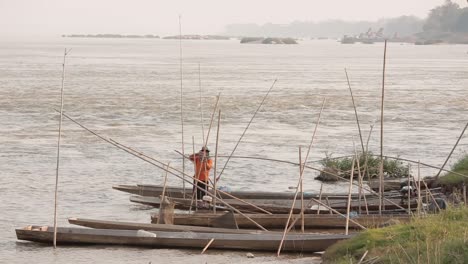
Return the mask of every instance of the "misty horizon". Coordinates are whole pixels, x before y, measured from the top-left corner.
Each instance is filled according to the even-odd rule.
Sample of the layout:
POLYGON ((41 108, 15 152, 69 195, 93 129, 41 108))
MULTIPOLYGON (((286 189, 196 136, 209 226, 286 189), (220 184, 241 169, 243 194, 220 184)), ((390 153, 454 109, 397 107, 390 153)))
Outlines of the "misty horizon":
MULTIPOLYGON (((194 3, 182 0, 171 2, 142 0, 135 3, 123 0, 117 1, 105 0, 95 3, 88 0, 81 1, 61 0, 37 1, 19 0, 15 1, 2 0, 0 4, 0 36, 56 36, 74 34, 105 34, 144 35, 149 34, 161 36, 177 35, 179 31, 179 14, 181 14, 182 34, 216 35, 225 33, 228 26, 233 25, 251 24, 261 26, 269 24, 278 25, 287 25, 297 23, 320 23, 328 21, 342 21, 350 23, 363 22, 375 22, 381 19, 395 18, 401 16, 414 16, 422 19, 426 17, 432 8, 443 4, 446 0, 416 0, 409 2, 402 0, 378 3, 370 0, 357 0, 352 3, 335 1, 317 4, 304 0, 270 2, 265 0, 251 2, 244 0, 220 3, 214 0, 205 0, 194 3)), ((453 0, 463 8, 467 6, 466 0, 453 0)))

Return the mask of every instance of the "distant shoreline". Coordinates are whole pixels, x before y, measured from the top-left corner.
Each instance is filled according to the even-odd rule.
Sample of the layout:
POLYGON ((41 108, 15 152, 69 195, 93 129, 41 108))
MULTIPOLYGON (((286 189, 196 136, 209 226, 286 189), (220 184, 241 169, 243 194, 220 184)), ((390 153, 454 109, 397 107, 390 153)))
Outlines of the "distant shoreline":
POLYGON ((71 34, 69 35, 63 34, 62 37, 67 38, 133 38, 156 39, 176 39, 183 38, 181 39, 200 40, 228 40, 231 38, 226 36, 212 35, 184 35, 180 36, 178 35, 162 37, 155 35, 148 34, 144 35, 137 35, 131 34, 133 35, 111 34, 71 34))
POLYGON ((155 39, 153 38, 159 39, 160 37, 156 35, 146 34, 148 35, 131 35, 111 34, 94 34, 96 35, 90 34, 73 34, 67 35, 63 34, 62 37, 79 38, 148 38, 155 39))

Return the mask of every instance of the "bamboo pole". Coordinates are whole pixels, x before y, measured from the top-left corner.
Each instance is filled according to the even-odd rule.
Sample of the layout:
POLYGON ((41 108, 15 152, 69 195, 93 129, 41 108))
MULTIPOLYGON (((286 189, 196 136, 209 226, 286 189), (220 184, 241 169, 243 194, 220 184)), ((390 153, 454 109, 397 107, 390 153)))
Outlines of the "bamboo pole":
POLYGON ((418 183, 417 187, 419 188, 417 190, 418 194, 417 192, 418 198, 418 213, 417 211, 419 218, 421 214, 421 208, 422 204, 421 199, 421 188, 420 184, 421 186, 420 173, 420 165, 418 162, 418 183))
POLYGON ((379 192, 381 196, 380 195, 379 204, 379 215, 383 214, 382 213, 382 211, 383 199, 382 201, 384 187, 383 186, 383 161, 384 163, 383 156, 383 133, 384 129, 383 124, 384 124, 383 120, 384 114, 384 106, 385 84, 385 76, 386 60, 387 40, 385 40, 384 47, 383 67, 382 82, 382 89, 381 110, 381 115, 380 144, 380 162, 379 179, 380 183, 379 184, 379 192))
POLYGON ((60 110, 59 125, 58 134, 57 149, 56 172, 55 186, 54 205, 54 227, 53 242, 54 250, 56 247, 57 234, 57 230, 58 198, 58 189, 59 175, 60 153, 61 138, 62 126, 63 117, 64 99, 64 91, 65 69, 66 56, 70 51, 65 49, 63 58, 62 69, 62 76, 60 98, 60 110))
POLYGON ((407 191, 408 199, 408 215, 411 215, 411 194, 412 188, 410 180, 410 164, 408 164, 408 193, 407 191))
POLYGON ((350 176, 350 180, 348 196, 347 207, 347 211, 345 229, 345 235, 348 235, 349 224, 350 216, 351 198, 352 189, 352 185, 354 173, 355 158, 354 160, 353 158, 352 165, 350 176))
POLYGON ((205 141, 205 145, 204 146, 206 147, 208 143, 210 133, 215 114, 217 109, 218 109, 220 98, 221 93, 217 93, 219 94, 216 97, 216 101, 213 109, 212 112, 210 120, 210 124, 208 129, 205 141))
POLYGON ((363 140, 362 134, 360 126, 360 124, 354 98, 348 75, 346 68, 345 69, 344 68, 346 77, 349 89, 352 100, 354 110, 359 133, 361 146, 362 148, 362 152, 365 153, 364 145, 363 140))
MULTIPOLYGON (((165 176, 164 182, 163 189, 161 196, 161 200, 160 209, 159 207, 160 212, 159 216, 157 220, 157 224, 159 224, 161 219, 161 208, 162 210, 161 206, 163 205, 164 201, 165 194, 167 181, 168 171, 166 171, 165 176)), ((169 162, 167 167, 169 168, 170 163, 169 162)))
POLYGON ((230 160, 231 156, 233 155, 241 141, 248 129, 256 115, 260 109, 263 105, 267 97, 273 88, 277 81, 277 79, 275 79, 271 86, 263 98, 260 104, 254 113, 239 139, 236 144, 230 155, 224 165, 221 171, 216 180, 217 181, 219 181, 222 174, 227 165, 230 160))
POLYGON ((329 196, 326 196, 326 200, 327 204, 326 208, 330 209, 329 210, 329 214, 333 214, 331 206, 329 206, 330 204, 328 197, 329 196))
MULTIPOLYGON (((325 204, 313 198, 311 200, 324 206, 330 210, 331 211, 343 217, 345 217, 347 216, 343 214, 329 206, 328 206, 325 204)), ((349 221, 355 224, 359 227, 365 230, 367 228, 363 226, 357 222, 352 219, 349 219, 349 221)))
MULTIPOLYGON (((360 169, 360 160, 356 147, 354 139, 354 136, 353 138, 353 146, 355 154, 354 158, 356 161, 356 165, 358 173, 358 210, 359 216, 361 213, 361 208, 362 190, 361 174, 360 169)), ((350 185, 352 186, 352 181, 350 181, 350 185)), ((354 173, 354 169, 352 169, 352 173, 354 173)), ((354 166, 354 162, 353 165, 351 166, 354 166)), ((361 139, 362 141, 362 138, 361 139)))
MULTIPOLYGON (((297 197, 299 186, 302 183, 303 179, 304 169, 301 164, 300 167, 300 174, 299 181, 296 187, 296 191, 293 200, 289 214, 288 219, 285 226, 283 234, 282 239, 278 248, 277 255, 278 256, 280 255, 281 249, 285 239, 287 231, 293 212, 293 211, 297 197)), ((314 141, 318 126, 320 123, 321 115, 323 111, 325 104, 326 100, 324 97, 322 104, 317 120, 311 140, 309 145, 308 148, 306 156, 304 160, 304 165, 307 161, 310 153, 310 150, 314 141)))
MULTIPOLYGON (((195 188, 193 188, 192 194, 191 203, 189 211, 190 214, 190 209, 191 209, 194 202, 195 199, 195 211, 198 211, 198 200, 199 198, 197 193, 197 189, 195 188)), ((192 149, 194 158, 195 160, 195 147, 194 138, 192 135, 192 149)), ((200 169, 197 175, 195 171, 194 179, 195 178, 200 174, 201 168, 200 169)), ((196 166, 193 167, 196 168, 196 166)), ((185 191, 184 194, 185 196, 185 191)))
MULTIPOLYGON (((304 217, 304 199, 303 186, 303 182, 301 179, 300 183, 301 201, 301 214, 300 212, 301 220, 301 230, 303 234, 305 230, 304 229, 305 222, 304 217)), ((299 165, 299 170, 300 176, 303 167, 302 162, 302 160, 301 153, 302 155, 301 146, 299 146, 299 161, 300 167, 299 165)))
MULTIPOLYGON (((180 81, 180 104, 181 126, 181 141, 182 153, 185 154, 184 141, 184 127, 183 106, 183 78, 182 57, 182 36, 181 15, 179 15, 179 59, 180 81)), ((183 159, 182 162, 182 169, 184 176, 185 174, 185 159, 183 159)), ((185 197, 185 175, 184 177, 183 185, 184 195, 184 199, 185 197)))
POLYGON ((221 117, 221 110, 219 110, 218 115, 218 122, 217 129, 215 153, 214 169, 213 182, 213 194, 214 192, 213 199, 213 212, 216 213, 216 190, 217 192, 216 185, 216 181, 217 163, 218 158, 219 140, 220 123, 221 117))
POLYGON ((467 200, 466 197, 467 193, 466 190, 466 186, 464 182, 463 183, 463 197, 464 205, 466 208, 466 204, 467 200))
POLYGON ((468 126, 468 121, 467 123, 462 131, 462 132, 458 138, 454 146, 448 156, 444 163, 435 177, 437 179, 438 179, 440 174, 450 158, 458 144, 465 132, 468 126))
POLYGON ((201 253, 201 254, 205 254, 204 253, 212 243, 214 240, 214 238, 211 238, 211 239, 204 248, 201 253))
MULTIPOLYGON (((323 187, 323 183, 321 183, 319 195, 319 201, 323 200, 322 199, 322 193, 323 187)), ((318 206, 317 213, 318 214, 320 214, 320 206, 318 206)))
MULTIPOLYGON (((166 171, 170 174, 180 179, 182 179, 192 185, 196 185, 192 182, 191 182, 184 177, 179 175, 174 172, 170 171, 160 164, 165 164, 131 148, 119 143, 112 139, 107 139, 95 132, 89 129, 80 123, 64 113, 63 112, 63 116, 67 118, 71 121, 102 140, 146 162, 162 170, 166 171)), ((232 210, 241 215, 256 225, 256 226, 265 231, 269 231, 248 216, 238 210, 227 203, 220 199, 220 202, 232 210)), ((241 201, 247 204, 249 203, 231 195, 225 192, 217 190, 218 192, 236 199, 241 201)), ((171 167, 169 168, 181 174, 181 171, 171 167)), ((201 190, 203 190, 197 186, 195 187, 201 190)), ((199 180, 195 179, 196 182, 199 182, 199 180)), ((209 192, 207 195, 212 196, 209 192)), ((250 204, 254 207, 255 205, 250 204)), ((260 207, 256 209, 261 209, 260 207)))
POLYGON ((371 182, 371 178, 369 173, 368 170, 368 158, 369 154, 368 151, 368 147, 370 139, 373 129, 373 125, 370 125, 370 129, 366 144, 365 156, 364 167, 363 177, 365 177, 365 176, 367 172, 368 177, 368 181, 371 182))
POLYGON ((426 190, 426 195, 429 194, 429 195, 440 212, 440 208, 436 200, 435 201, 435 197, 432 194, 432 193, 428 187, 424 180, 421 182, 423 182, 427 191, 426 190))
POLYGON ((198 63, 198 68, 199 86, 199 90, 200 116, 201 125, 202 133, 202 141, 204 147, 205 145, 205 141, 204 126, 203 113, 202 94, 201 77, 201 70, 200 63, 198 63))

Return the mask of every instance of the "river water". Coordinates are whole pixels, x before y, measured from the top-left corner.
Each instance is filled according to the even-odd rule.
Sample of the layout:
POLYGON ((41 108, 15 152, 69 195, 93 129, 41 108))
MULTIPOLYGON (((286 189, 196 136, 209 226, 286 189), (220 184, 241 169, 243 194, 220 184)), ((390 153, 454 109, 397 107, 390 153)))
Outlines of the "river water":
MULTIPOLYGON (((0 161, 2 174, 0 188, 0 263, 7 263, 214 263, 310 262, 312 257, 294 254, 276 258, 273 253, 256 253, 256 259, 247 259, 244 252, 222 252, 211 250, 201 256, 198 250, 140 249, 120 247, 60 247, 56 250, 31 243, 17 241, 13 229, 31 224, 53 225, 55 172, 57 150, 58 116, 53 108, 59 108, 63 53, 65 48, 72 49, 66 59, 64 108, 66 113, 94 131, 178 168, 182 167, 180 156, 174 150, 182 150, 180 98, 179 47, 177 40, 51 38, 34 40, 8 39, 0 42, 0 161)), ((298 162, 298 149, 301 145, 304 159, 324 98, 326 102, 308 160, 312 161, 324 158, 326 154, 334 156, 349 155, 360 145, 354 112, 344 71, 348 71, 365 140, 374 125, 368 148, 375 153, 380 153, 380 117, 383 51, 383 44, 366 45, 362 44, 344 45, 334 41, 304 41, 297 45, 242 45, 236 40, 224 41, 183 41, 183 107, 185 152, 189 153, 202 147, 202 134, 206 136, 216 97, 220 93, 221 118, 219 140, 219 155, 229 155, 273 82, 277 82, 234 153, 239 156, 260 157, 298 162)), ((468 45, 417 46, 389 42, 387 53, 387 72, 385 85, 384 154, 423 162, 438 166, 442 165, 468 120, 468 45)), ((148 222, 154 209, 129 203, 129 195, 111 189, 111 185, 144 183, 162 184, 165 172, 106 143, 69 121, 64 119, 61 150, 59 190, 59 225, 67 226, 67 217, 80 217, 148 222)), ((249 159, 231 159, 223 173, 220 183, 232 189, 290 191, 288 187, 297 185, 298 173, 297 167, 281 163, 249 159)), ((321 183, 313 179, 318 172, 305 170, 304 189, 318 192, 321 183)), ((324 192, 346 192, 347 184, 324 184, 324 192)), ((454 154, 451 163, 466 152, 468 141, 463 137, 454 154)), ((207 143, 210 149, 215 150, 216 120, 207 143)), ((169 176, 170 185, 182 185, 181 180, 169 176)), ((434 175, 435 170, 422 168, 423 176, 434 175)), ((227 160, 220 159, 218 170, 227 160)), ((188 164, 186 170, 191 175, 192 169, 188 164)))

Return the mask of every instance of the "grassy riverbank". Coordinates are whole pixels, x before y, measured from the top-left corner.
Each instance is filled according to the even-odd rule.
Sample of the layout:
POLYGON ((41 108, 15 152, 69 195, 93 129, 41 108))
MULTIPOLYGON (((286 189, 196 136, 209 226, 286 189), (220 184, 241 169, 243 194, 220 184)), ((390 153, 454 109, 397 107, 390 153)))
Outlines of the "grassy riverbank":
POLYGON ((329 248, 323 257, 323 263, 358 263, 361 257, 368 251, 364 261, 373 259, 377 262, 368 262, 371 263, 432 263, 436 264, 443 263, 451 264, 456 263, 468 263, 468 208, 452 208, 436 215, 430 215, 420 218, 414 218, 410 223, 391 226, 385 228, 368 230, 349 240, 340 242, 329 248))

